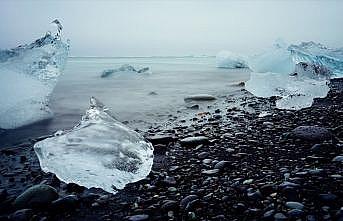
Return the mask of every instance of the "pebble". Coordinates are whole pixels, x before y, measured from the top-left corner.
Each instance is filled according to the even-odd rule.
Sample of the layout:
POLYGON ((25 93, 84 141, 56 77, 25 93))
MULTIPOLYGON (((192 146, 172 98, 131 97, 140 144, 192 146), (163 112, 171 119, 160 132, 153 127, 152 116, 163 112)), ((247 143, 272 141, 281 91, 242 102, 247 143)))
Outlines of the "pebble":
POLYGON ((325 128, 324 127, 312 126, 299 126, 292 131, 292 135, 296 138, 297 138, 310 141, 322 141, 330 139, 332 136, 330 132, 325 128))
POLYGON ((287 201, 285 205, 287 205, 285 206, 291 209, 297 209, 301 210, 305 207, 304 206, 302 203, 290 201, 288 203, 287 201))
POLYGON ((208 142, 208 138, 204 136, 198 136, 194 137, 189 137, 185 138, 180 141, 182 145, 187 146, 196 146, 200 144, 203 144, 208 142))
POLYGON ((180 208, 183 210, 185 210, 190 206, 188 205, 199 198, 197 195, 190 195, 188 196, 183 198, 180 202, 180 208))
POLYGON ((128 220, 131 221, 144 221, 149 219, 149 215, 145 214, 138 214, 140 215, 135 215, 128 217, 128 220))

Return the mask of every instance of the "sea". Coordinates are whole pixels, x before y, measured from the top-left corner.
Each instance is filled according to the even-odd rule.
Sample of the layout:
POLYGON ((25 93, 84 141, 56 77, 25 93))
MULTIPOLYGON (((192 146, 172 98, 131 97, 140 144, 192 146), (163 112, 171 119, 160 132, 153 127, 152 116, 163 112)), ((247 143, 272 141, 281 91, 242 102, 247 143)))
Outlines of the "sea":
POLYGON ((160 126, 171 127, 181 119, 193 117, 196 112, 206 111, 225 104, 226 96, 232 96, 241 90, 237 85, 249 79, 250 71, 246 69, 224 69, 216 67, 216 61, 214 56, 205 56, 199 57, 188 56, 184 57, 69 57, 65 69, 50 97, 50 107, 54 113, 54 118, 12 130, 2 131, 0 135, 0 146, 7 146, 21 143, 31 139, 52 134, 59 130, 71 129, 78 123, 89 106, 89 101, 92 96, 96 98, 109 108, 115 118, 133 129, 145 131, 152 127, 160 126), (115 73, 102 79, 101 75, 104 70, 117 68, 128 63, 138 69, 148 67, 149 71, 145 73, 115 73), (189 103, 184 101, 185 97, 198 94, 208 94, 217 97, 216 101, 189 103), (196 104, 200 108, 194 108, 196 104))

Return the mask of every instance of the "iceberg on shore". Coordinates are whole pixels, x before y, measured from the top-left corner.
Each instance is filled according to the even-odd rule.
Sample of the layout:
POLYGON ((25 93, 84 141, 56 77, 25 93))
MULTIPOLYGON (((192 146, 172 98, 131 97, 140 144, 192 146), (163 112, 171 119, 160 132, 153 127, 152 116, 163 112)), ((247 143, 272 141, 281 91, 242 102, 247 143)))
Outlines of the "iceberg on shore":
POLYGON ((282 109, 291 109, 295 110, 311 106, 314 98, 326 96, 329 90, 328 84, 331 77, 338 76, 343 73, 343 49, 331 49, 320 44, 312 42, 304 42, 298 45, 291 45, 287 47, 285 44, 275 44, 273 49, 259 55, 251 57, 249 61, 249 66, 252 71, 250 80, 246 82, 246 89, 256 96, 265 97, 277 96, 281 98, 276 101, 276 107, 282 109))
POLYGON ((45 36, 28 45, 20 46, 10 50, 0 50, 0 94, 0 128, 5 129, 12 129, 52 117, 52 113, 48 106, 49 97, 57 82, 57 80, 63 69, 67 60, 69 49, 69 45, 61 40, 60 36, 54 35, 47 33, 45 36))
POLYGON ((150 172, 153 162, 153 146, 139 134, 121 123, 111 116, 107 108, 94 98, 91 98, 90 107, 82 118, 79 124, 69 131, 63 131, 55 134, 55 136, 36 143, 34 149, 39 159, 40 164, 43 171, 54 173, 61 180, 68 183, 75 183, 89 188, 93 187, 102 189, 108 192, 116 193, 116 189, 123 189, 126 184, 138 181, 146 177, 150 172))
POLYGON ((228 51, 222 51, 217 54, 216 59, 217 67, 220 68, 226 68, 230 69, 241 68, 248 68, 247 62, 240 56, 228 51))
POLYGON ((115 73, 148 73, 150 69, 149 67, 145 67, 143 68, 137 69, 130 65, 126 64, 125 64, 120 67, 116 69, 110 69, 104 70, 101 74, 101 78, 105 78, 110 76, 115 73))

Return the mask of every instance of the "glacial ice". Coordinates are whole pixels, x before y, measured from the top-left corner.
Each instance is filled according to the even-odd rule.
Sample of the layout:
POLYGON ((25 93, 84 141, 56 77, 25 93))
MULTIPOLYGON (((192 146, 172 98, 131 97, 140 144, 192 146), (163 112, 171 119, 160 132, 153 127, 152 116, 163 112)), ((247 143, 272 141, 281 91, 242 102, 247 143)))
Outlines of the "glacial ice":
POLYGON ((138 69, 128 64, 125 64, 120 67, 115 69, 110 69, 104 70, 101 74, 101 78, 109 77, 111 75, 115 73, 148 73, 150 69, 148 68, 150 67, 145 67, 138 69))
POLYGON ((48 106, 49 97, 57 82, 57 78, 61 73, 67 60, 69 45, 61 40, 60 36, 58 36, 47 33, 45 36, 30 44, 21 46, 8 50, 0 50, 0 81, 1 85, 0 90, 0 128, 5 129, 12 129, 52 117, 52 113, 48 106))
POLYGON ((294 71, 295 65, 301 62, 306 62, 306 63, 319 65, 327 67, 334 75, 338 75, 343 74, 343 48, 337 49, 332 49, 318 43, 316 43, 312 42, 303 42, 297 46, 293 44, 289 46, 286 44, 277 43, 270 49, 260 54, 252 56, 248 58, 248 62, 249 68, 255 72, 269 72, 278 73, 289 74, 294 71))
POLYGON ((55 134, 55 136, 38 142, 34 145, 34 149, 39 159, 40 165, 43 171, 54 173, 61 180, 68 183, 75 183, 89 188, 93 187, 102 189, 108 192, 116 193, 118 189, 123 189, 126 184, 140 180, 146 177, 150 172, 153 162, 153 146, 138 133, 130 129, 112 117, 110 113, 106 107, 94 98, 91 98, 90 107, 82 118, 79 124, 69 131, 61 131, 55 134))
POLYGON ((217 67, 220 68, 226 68, 230 69, 241 68, 248 68, 247 62, 240 56, 231 52, 227 51, 222 51, 217 54, 216 59, 217 67))
POLYGON ((276 101, 276 107, 280 109, 288 109, 295 110, 311 106, 314 98, 321 97, 325 97, 329 90, 328 81, 324 79, 323 80, 310 78, 307 77, 291 76, 287 74, 273 73, 269 72, 265 73, 258 73, 252 72, 250 79, 246 82, 245 87, 247 90, 256 96, 261 97, 265 97, 277 96, 281 98, 276 101))
POLYGON ((331 77, 338 76, 343 73, 343 49, 331 49, 321 44, 310 42, 304 42, 298 45, 275 44, 273 48, 259 55, 253 56, 249 58, 249 67, 252 71, 250 80, 246 82, 246 89, 255 95, 261 97, 266 97, 277 96, 281 98, 275 102, 278 109, 299 109, 311 106, 314 98, 319 97, 325 97, 329 90, 328 84, 331 77))

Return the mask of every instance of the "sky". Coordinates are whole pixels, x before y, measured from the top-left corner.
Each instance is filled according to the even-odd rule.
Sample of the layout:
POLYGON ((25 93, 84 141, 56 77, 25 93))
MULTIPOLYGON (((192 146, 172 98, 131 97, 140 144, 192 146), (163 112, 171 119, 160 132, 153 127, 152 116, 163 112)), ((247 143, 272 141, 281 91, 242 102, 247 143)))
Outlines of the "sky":
POLYGON ((45 0, 0 0, 0 49, 11 48, 21 44, 29 43, 43 35, 48 30, 55 30, 50 21, 58 18, 64 27, 62 36, 71 40, 71 56, 143 56, 214 55, 223 49, 244 54, 257 52, 272 45, 276 39, 281 38, 290 43, 297 43, 303 41, 316 41, 332 47, 343 47, 343 1, 337 0, 303 0, 299 1, 277 0, 262 1, 254 0, 227 1, 221 0, 157 0, 153 1, 137 0, 114 1, 66 0, 53 1, 45 0))

